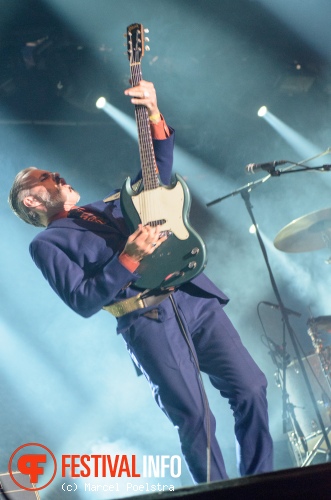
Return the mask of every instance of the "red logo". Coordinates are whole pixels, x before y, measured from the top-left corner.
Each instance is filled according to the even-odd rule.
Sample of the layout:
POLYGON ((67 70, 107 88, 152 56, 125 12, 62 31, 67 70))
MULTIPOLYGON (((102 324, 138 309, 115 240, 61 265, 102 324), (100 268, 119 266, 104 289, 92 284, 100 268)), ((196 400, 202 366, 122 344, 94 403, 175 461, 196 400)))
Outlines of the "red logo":
POLYGON ((11 456, 8 465, 8 470, 14 483, 22 489, 31 491, 35 491, 43 489, 49 485, 54 480, 57 469, 57 464, 54 454, 46 446, 36 443, 27 443, 16 449, 11 456), (29 476, 29 480, 31 484, 31 489, 19 483, 13 474, 13 470, 18 470, 21 474, 29 476), (40 484, 44 475, 45 484, 40 485, 40 484), (49 470, 45 472, 46 465, 49 470), (31 447, 28 450, 27 447, 31 447), (36 484, 39 486, 34 486, 36 484))

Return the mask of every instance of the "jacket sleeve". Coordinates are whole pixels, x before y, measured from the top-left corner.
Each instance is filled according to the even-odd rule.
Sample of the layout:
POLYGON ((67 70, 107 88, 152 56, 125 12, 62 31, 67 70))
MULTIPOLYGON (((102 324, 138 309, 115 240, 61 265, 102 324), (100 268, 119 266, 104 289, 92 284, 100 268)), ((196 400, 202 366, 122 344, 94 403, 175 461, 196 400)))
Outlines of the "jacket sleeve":
POLYGON ((175 135, 174 130, 169 127, 171 134, 169 138, 160 140, 153 139, 153 143, 157 165, 159 170, 159 174, 163 184, 168 185, 170 184, 171 180, 173 161, 173 155, 175 135))
POLYGON ((139 274, 128 271, 118 260, 118 254, 113 255, 106 263, 88 271, 84 269, 53 243, 43 239, 33 241, 30 246, 30 253, 35 263, 53 289, 58 295, 70 308, 83 317, 89 317, 99 311, 102 307, 111 303, 119 293, 138 278, 139 274))

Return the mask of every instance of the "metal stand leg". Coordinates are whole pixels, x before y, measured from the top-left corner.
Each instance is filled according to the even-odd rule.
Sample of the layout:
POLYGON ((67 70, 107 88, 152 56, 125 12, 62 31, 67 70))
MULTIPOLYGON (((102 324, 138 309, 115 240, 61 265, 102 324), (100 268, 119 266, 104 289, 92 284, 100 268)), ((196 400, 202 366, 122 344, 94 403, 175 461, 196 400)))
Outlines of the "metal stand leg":
MULTIPOLYGON (((318 454, 322 454, 326 455, 326 457, 325 461, 329 461, 330 457, 329 456, 328 457, 329 453, 326 445, 324 450, 320 445, 325 444, 325 436, 319 433, 320 437, 317 442, 313 448, 311 452, 309 452, 306 458, 302 464, 302 468, 303 467, 310 465, 316 456, 318 454)), ((325 428, 326 434, 330 436, 331 438, 331 433, 330 428, 325 428)), ((318 435, 317 432, 314 437, 318 435)), ((311 438, 314 436, 310 436, 311 438)))

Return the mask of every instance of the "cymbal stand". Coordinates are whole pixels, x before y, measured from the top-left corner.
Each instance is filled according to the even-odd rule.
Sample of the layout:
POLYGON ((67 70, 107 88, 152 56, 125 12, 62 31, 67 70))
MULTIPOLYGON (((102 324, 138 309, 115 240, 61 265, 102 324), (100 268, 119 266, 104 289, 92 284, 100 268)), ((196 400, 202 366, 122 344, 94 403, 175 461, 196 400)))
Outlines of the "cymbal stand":
MULTIPOLYGON (((252 189, 263 183, 273 176, 280 176, 280 171, 275 174, 275 170, 263 178, 248 184, 220 198, 214 200, 206 204, 208 207, 214 204, 218 203, 231 196, 240 194, 245 203, 246 208, 253 224, 255 228, 256 234, 268 271, 271 284, 278 303, 284 324, 288 332, 304 378, 305 383, 319 423, 322 433, 322 438, 326 444, 326 461, 331 461, 331 444, 320 413, 304 364, 302 360, 300 351, 296 339, 295 333, 290 323, 288 312, 284 305, 270 265, 267 252, 256 221, 254 215, 250 201, 250 193, 252 189)), ((284 362, 283 371, 283 431, 286 432, 286 420, 287 409, 286 405, 287 401, 286 390, 286 367, 284 362)), ((330 148, 325 152, 317 156, 320 156, 330 152, 330 148)), ((305 170, 298 169, 298 172, 304 172, 305 170)), ((281 173, 290 173, 291 171, 285 171, 281 173)), ((310 159, 305 160, 305 162, 309 161, 310 159)))
MULTIPOLYGON (((307 374, 302 360, 300 351, 296 341, 296 337, 289 320, 288 312, 284 305, 270 265, 265 246, 260 233, 252 210, 252 206, 250 202, 250 195, 249 191, 243 191, 241 195, 245 203, 248 212, 251 218, 253 224, 256 229, 256 233, 260 246, 269 274, 270 281, 278 303, 283 321, 291 339, 302 373, 304 377, 307 388, 313 403, 317 418, 322 429, 324 428, 324 424, 307 374)), ((285 362, 283 362, 283 432, 286 432, 287 397, 286 384, 286 371, 287 367, 285 362)), ((325 434, 325 439, 328 444, 328 448, 331 454, 331 446, 327 434, 325 434)))
POLYGON ((276 367, 275 377, 277 387, 281 388, 283 404, 283 432, 288 434, 297 465, 301 466, 308 454, 308 447, 305 435, 296 417, 295 410, 297 408, 302 408, 291 403, 289 395, 286 389, 286 371, 290 357, 285 348, 285 328, 283 328, 283 347, 277 346, 274 341, 265 334, 265 337, 268 345, 271 358, 276 367))

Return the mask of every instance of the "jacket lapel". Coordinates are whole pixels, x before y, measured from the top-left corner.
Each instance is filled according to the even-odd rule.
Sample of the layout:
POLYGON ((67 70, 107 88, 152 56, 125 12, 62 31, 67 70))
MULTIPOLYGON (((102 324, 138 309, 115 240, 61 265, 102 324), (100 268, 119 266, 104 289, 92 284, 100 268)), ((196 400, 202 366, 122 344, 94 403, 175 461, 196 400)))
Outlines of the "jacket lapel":
POLYGON ((115 231, 120 233, 120 234, 128 237, 130 233, 120 209, 119 201, 115 200, 118 202, 106 204, 102 201, 83 206, 87 211, 91 211, 96 215, 105 219, 109 222, 105 224, 99 224, 101 223, 86 220, 67 217, 55 220, 46 229, 57 228, 63 228, 75 230, 91 230, 101 232, 110 232, 115 231))

